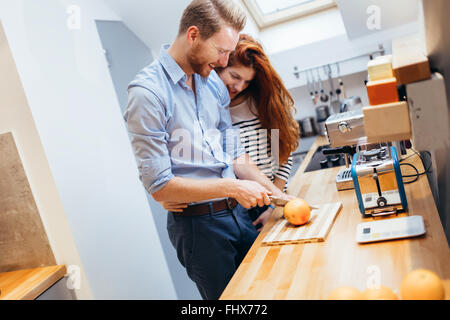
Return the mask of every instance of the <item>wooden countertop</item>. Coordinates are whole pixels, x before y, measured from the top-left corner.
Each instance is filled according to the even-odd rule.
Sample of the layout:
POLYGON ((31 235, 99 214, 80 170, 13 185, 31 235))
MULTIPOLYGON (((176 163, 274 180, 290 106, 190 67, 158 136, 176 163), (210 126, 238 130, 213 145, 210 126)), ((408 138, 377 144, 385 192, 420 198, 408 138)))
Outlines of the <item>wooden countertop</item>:
MULTIPOLYGON (((288 193, 303 198, 311 204, 318 204, 341 201, 343 207, 324 242, 314 243, 268 246, 264 246, 260 243, 277 220, 282 218, 282 208, 277 208, 263 229, 224 291, 220 299, 326 299, 332 290, 341 286, 352 286, 364 291, 369 283, 378 277, 380 284, 391 288, 399 295, 401 281, 406 274, 414 269, 425 268, 434 271, 444 280, 447 300, 450 296, 450 251, 426 176, 422 175, 415 183, 404 185, 408 203, 408 213, 402 213, 397 216, 421 215, 425 221, 426 235, 415 238, 395 240, 368 244, 359 244, 355 241, 356 225, 362 222, 377 219, 390 219, 385 217, 363 219, 359 211, 354 190, 337 191, 335 181, 336 175, 341 168, 332 168, 304 173, 305 168, 318 146, 328 144, 326 137, 319 137, 314 144, 288 187, 288 193)), ((405 161, 414 164, 420 172, 424 172, 419 156, 413 156, 405 161)), ((401 167, 405 174, 409 173, 409 167, 401 167)))
POLYGON ((60 279, 66 274, 66 269, 65 265, 55 265, 57 266, 52 266, 8 272, 0 273, 0 300, 31 300, 36 298, 60 279))

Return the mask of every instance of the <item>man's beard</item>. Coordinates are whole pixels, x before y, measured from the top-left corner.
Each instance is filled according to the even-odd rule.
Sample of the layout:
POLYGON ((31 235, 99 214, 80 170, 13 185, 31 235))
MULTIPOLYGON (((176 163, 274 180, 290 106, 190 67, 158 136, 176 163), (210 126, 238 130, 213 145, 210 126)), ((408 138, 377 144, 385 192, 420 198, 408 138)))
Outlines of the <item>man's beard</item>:
POLYGON ((189 64, 194 72, 205 78, 209 76, 211 70, 208 63, 204 61, 202 61, 201 54, 201 47, 197 47, 192 49, 190 53, 187 54, 189 64))

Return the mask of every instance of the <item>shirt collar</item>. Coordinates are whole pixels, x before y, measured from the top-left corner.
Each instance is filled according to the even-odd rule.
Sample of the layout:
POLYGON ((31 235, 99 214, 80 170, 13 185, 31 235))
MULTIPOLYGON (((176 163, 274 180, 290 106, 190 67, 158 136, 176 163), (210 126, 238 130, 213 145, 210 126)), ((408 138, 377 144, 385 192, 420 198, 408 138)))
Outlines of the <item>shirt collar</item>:
MULTIPOLYGON (((169 44, 166 44, 161 47, 159 59, 158 59, 166 71, 169 75, 174 84, 178 83, 182 78, 187 79, 187 75, 183 70, 168 52, 169 44)), ((194 77, 200 78, 205 84, 208 78, 204 78, 197 74, 194 74, 194 77)))
POLYGON ((161 47, 159 59, 158 59, 170 77, 174 84, 178 83, 186 74, 185 73, 177 63, 171 56, 168 52, 168 49, 170 45, 166 44, 161 47))

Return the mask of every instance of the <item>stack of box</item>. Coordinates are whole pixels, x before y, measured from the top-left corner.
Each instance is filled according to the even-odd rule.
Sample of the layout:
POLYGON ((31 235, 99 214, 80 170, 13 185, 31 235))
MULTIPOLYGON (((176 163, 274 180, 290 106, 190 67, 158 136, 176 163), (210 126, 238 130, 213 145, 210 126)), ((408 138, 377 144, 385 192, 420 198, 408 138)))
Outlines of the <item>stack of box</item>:
POLYGON ((367 91, 369 100, 369 104, 373 106, 378 105, 400 101, 399 100, 397 89, 397 84, 392 67, 392 56, 380 56, 368 62, 368 71, 369 81, 367 84, 367 91))
POLYGON ((408 103, 404 101, 399 101, 397 86, 431 78, 431 74, 427 57, 422 53, 417 41, 408 38, 399 40, 393 42, 393 54, 388 56, 380 56, 368 63, 368 71, 369 81, 367 84, 367 90, 370 106, 363 108, 365 130, 368 142, 381 142, 407 140, 411 138, 411 130, 408 103))
POLYGON ((402 140, 408 138, 408 132, 410 132, 409 117, 404 117, 408 115, 408 108, 406 102, 399 102, 396 79, 392 65, 392 55, 387 56, 380 56, 372 60, 368 64, 368 73, 369 81, 367 84, 367 90, 370 106, 363 108, 365 130, 368 142, 381 142, 402 140))

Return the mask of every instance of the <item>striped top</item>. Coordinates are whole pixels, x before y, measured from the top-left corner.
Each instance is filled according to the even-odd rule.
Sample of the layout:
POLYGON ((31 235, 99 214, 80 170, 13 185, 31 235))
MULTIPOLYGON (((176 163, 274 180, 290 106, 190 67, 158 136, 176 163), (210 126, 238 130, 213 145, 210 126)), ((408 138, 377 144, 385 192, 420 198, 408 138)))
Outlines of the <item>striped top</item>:
POLYGON ((240 129, 240 138, 242 146, 244 147, 246 152, 264 174, 272 181, 277 177, 286 181, 288 181, 293 162, 292 155, 289 157, 287 162, 280 166, 279 167, 278 159, 273 159, 271 155, 271 148, 270 141, 268 141, 268 133, 266 129, 263 129, 260 121, 257 115, 258 114, 256 108, 253 103, 250 103, 251 99, 248 99, 243 102, 230 108, 231 119, 234 127, 240 129))

